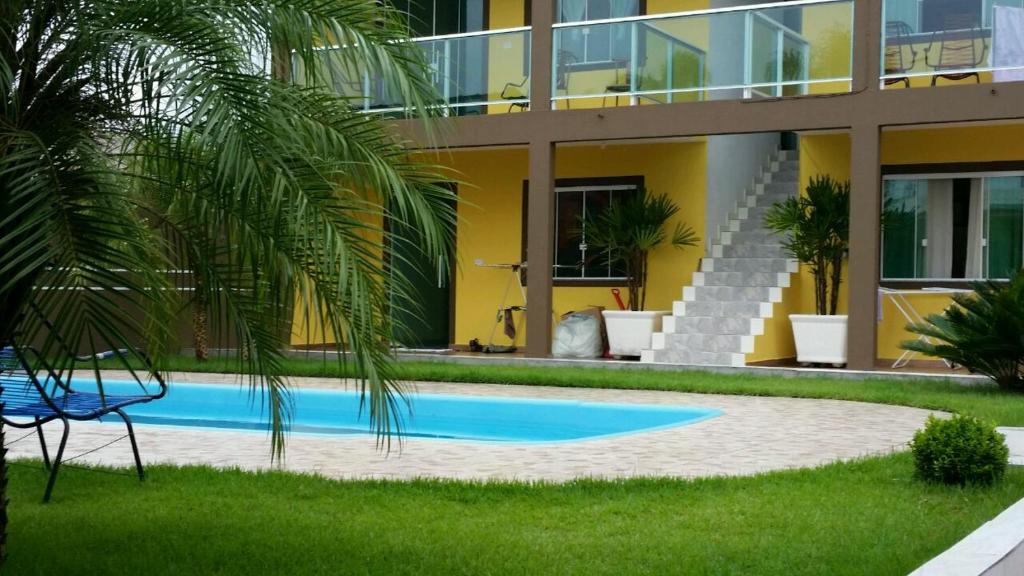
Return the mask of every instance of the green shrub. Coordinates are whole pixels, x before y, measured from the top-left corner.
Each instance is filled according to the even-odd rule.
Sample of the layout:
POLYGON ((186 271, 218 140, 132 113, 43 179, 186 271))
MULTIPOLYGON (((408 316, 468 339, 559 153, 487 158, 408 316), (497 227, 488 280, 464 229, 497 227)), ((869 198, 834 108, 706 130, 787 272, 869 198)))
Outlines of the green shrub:
POLYGON ((974 291, 953 295, 954 304, 943 313, 926 316, 925 322, 909 325, 907 329, 928 338, 905 342, 900 345, 906 349, 945 359, 963 366, 972 372, 986 375, 993 379, 1001 388, 1024 392, 1024 376, 1021 369, 1024 364, 1024 273, 1018 273, 1008 282, 981 282, 974 285, 974 291))
POLYGON ((925 481, 959 485, 973 484, 988 485, 1001 478, 1005 472, 1009 451, 1004 441, 1004 436, 996 431, 994 426, 971 416, 956 415, 949 419, 939 419, 930 415, 924 429, 917 432, 911 443, 917 476, 925 481))

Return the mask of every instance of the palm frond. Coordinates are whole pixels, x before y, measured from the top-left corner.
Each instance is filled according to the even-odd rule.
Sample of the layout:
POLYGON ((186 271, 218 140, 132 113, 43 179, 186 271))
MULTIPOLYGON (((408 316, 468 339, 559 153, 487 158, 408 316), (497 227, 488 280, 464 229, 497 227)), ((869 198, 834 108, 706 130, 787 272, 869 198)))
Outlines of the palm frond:
MULTIPOLYGON (((381 254, 397 222, 420 231, 422 252, 447 267, 456 220, 446 172, 411 155, 379 119, 354 111, 349 98, 328 90, 324 54, 348 68, 356 66, 380 79, 400 104, 422 118, 431 116, 438 99, 425 73, 422 54, 409 43, 393 9, 368 0, 195 0, 188 2, 160 0, 74 2, 19 0, 0 10, 0 250, 0 339, 44 337, 46 319, 55 320, 53 336, 77 346, 131 347, 141 341, 153 352, 173 349, 173 316, 189 303, 207 302, 217 328, 237 343, 239 364, 273 429, 272 453, 280 455, 292 408, 281 367, 296 314, 319 326, 357 368, 372 424, 384 442, 400 417, 402 388, 389 365, 394 327, 388 311, 393 299, 414 301, 406 280, 387 271, 381 254), (305 78, 301 85, 284 82, 268 73, 283 57, 305 78), (186 280, 167 271, 186 270, 186 280)), ((73 358, 61 363, 73 370, 73 358)))

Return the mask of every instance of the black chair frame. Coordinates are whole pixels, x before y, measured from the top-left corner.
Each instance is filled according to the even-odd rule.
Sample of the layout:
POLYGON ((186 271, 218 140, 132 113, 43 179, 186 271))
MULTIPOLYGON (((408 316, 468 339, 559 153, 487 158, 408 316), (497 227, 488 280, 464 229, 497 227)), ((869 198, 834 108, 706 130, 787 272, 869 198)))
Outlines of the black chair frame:
POLYGON ((36 350, 28 347, 10 347, 0 349, 0 387, 0 402, 3 406, 3 412, 0 417, 5 424, 20 429, 35 428, 38 435, 45 467, 50 472, 43 498, 44 503, 50 500, 63 457, 72 420, 79 421, 97 420, 114 413, 125 423, 130 441, 139 480, 144 480, 145 476, 131 420, 123 409, 128 406, 152 401, 163 397, 167 390, 166 384, 159 374, 152 372, 159 390, 154 394, 119 396, 73 390, 69 385, 36 350), (61 440, 55 456, 51 461, 42 426, 57 419, 64 425, 61 440), (17 403, 11 402, 11 385, 20 383, 24 387, 17 403), (38 370, 44 370, 48 378, 41 383, 38 376, 38 370), (27 422, 14 419, 31 417, 32 421, 27 422), (32 354, 35 368, 25 353, 32 354))
MULTIPOLYGON (((902 21, 888 21, 885 26, 886 34, 886 43, 884 53, 884 71, 885 75, 900 74, 905 74, 914 68, 919 54, 912 44, 913 29, 906 23, 902 21), (906 62, 906 54, 908 50, 910 63, 906 62)), ((906 88, 911 88, 910 76, 887 77, 883 82, 886 86, 902 82, 906 88)))
POLYGON ((519 83, 511 82, 506 83, 500 95, 501 100, 510 101, 508 112, 512 112, 513 108, 518 108, 524 112, 530 105, 529 99, 526 95, 526 85, 531 77, 526 76, 519 83), (508 92, 513 89, 517 90, 519 95, 508 92))
POLYGON ((935 86, 938 79, 942 78, 952 81, 958 81, 973 77, 977 84, 981 83, 980 74, 976 71, 960 72, 956 70, 976 68, 983 64, 989 47, 977 16, 973 13, 946 15, 944 30, 933 32, 928 46, 924 48, 926 65, 932 68, 934 72, 931 78, 931 86, 935 86), (938 43, 938 53, 936 62, 932 62, 932 48, 938 43), (981 50, 977 50, 976 39, 981 40, 981 50))

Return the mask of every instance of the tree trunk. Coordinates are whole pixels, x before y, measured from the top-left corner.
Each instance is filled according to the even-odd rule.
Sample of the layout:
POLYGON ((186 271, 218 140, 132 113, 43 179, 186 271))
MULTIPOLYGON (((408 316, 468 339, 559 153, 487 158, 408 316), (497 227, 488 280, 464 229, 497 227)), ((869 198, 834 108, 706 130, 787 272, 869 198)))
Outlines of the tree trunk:
POLYGON ((195 358, 200 361, 204 361, 208 358, 209 352, 209 341, 207 307, 207 301, 205 287, 201 281, 197 277, 194 282, 193 317, 193 341, 195 358))
POLYGON ((827 262, 824 258, 819 256, 816 260, 814 277, 815 291, 815 300, 816 312, 819 316, 827 314, 827 287, 828 275, 827 262))
POLYGON ((640 294, 640 301, 638 310, 646 310, 646 295, 648 271, 648 259, 646 253, 638 258, 640 259, 641 275, 639 288, 640 294))
POLYGON ((632 253, 627 260, 627 286, 629 290, 629 296, 627 306, 628 310, 635 311, 640 310, 640 294, 643 284, 641 276, 642 272, 639 259, 632 253))
POLYGON ((195 358, 200 361, 204 361, 208 358, 209 352, 208 326, 206 309, 197 304, 193 313, 193 339, 195 358))
MULTIPOLYGON (((0 573, 6 561, 6 542, 8 518, 8 502, 6 489, 8 480, 7 477, 7 469, 5 439, 3 420, 0 420, 0 573)), ((0 388, 0 413, 3 408, 2 397, 2 388, 0 388)))
MULTIPOLYGON (((31 287, 37 275, 33 276, 14 286, 6 294, 0 294, 0 348, 13 344, 15 331, 20 323, 20 315, 30 297, 31 287)), ((6 558, 6 541, 8 518, 8 502, 6 489, 8 484, 5 440, 3 423, 0 419, 0 570, 3 566, 6 558)), ((3 408, 2 397, 3 389, 0 387, 0 414, 3 408)))
POLYGON ((842 280, 842 258, 840 257, 832 262, 830 292, 830 314, 834 315, 838 312, 839 291, 842 280))

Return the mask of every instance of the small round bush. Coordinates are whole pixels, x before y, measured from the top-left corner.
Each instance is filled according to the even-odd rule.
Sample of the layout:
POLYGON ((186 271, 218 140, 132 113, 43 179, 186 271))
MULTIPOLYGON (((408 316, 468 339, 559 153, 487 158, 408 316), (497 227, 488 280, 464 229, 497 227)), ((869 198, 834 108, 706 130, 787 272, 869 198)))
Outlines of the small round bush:
POLYGON ((917 476, 925 481, 964 486, 970 484, 988 485, 1004 476, 1009 454, 1004 436, 996 431, 995 427, 971 416, 956 415, 949 419, 939 419, 930 415, 924 429, 917 431, 911 443, 917 476))

